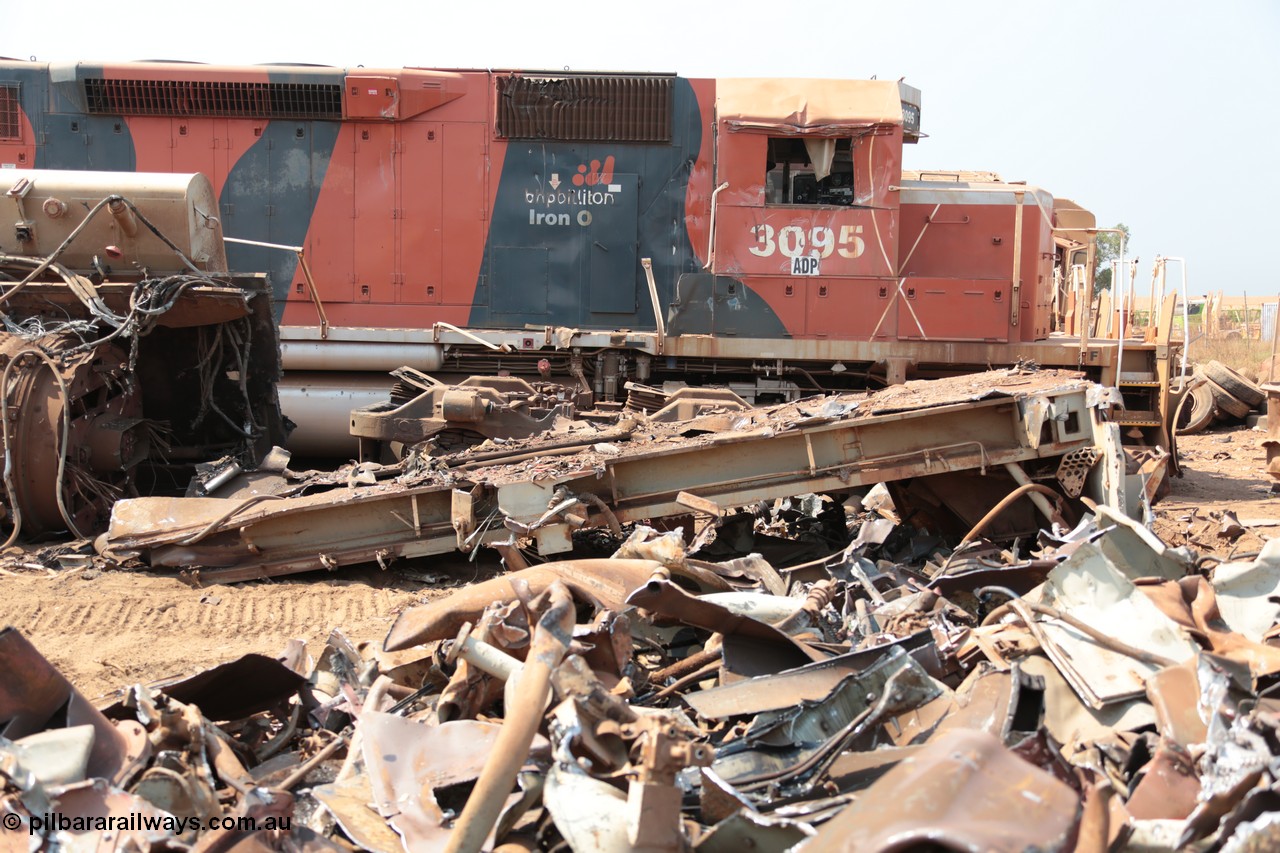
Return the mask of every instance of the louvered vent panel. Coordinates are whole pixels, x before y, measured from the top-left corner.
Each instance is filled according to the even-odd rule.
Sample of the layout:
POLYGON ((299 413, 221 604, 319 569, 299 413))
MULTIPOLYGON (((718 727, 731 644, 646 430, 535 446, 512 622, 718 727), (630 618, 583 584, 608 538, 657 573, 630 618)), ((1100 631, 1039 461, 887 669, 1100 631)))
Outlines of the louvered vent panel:
POLYGON ((0 140, 21 140, 21 121, 19 109, 19 92, 17 84, 0 84, 0 140))
POLYGON ((342 84, 212 81, 138 80, 89 78, 84 82, 89 112, 93 114, 163 116, 258 117, 262 118, 340 120, 342 116, 342 84))
POLYGON ((568 141, 667 142, 671 140, 673 77, 629 76, 514 77, 498 78, 497 135, 504 138, 562 140, 568 141))

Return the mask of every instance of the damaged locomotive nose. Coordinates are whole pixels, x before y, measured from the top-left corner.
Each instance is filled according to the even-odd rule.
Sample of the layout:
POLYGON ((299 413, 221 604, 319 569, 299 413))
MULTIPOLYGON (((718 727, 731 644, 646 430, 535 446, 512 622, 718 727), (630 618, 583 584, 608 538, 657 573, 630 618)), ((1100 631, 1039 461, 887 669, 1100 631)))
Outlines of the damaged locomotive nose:
POLYGON ((222 229, 203 225, 199 212, 218 208, 213 187, 204 175, 6 170, 17 181, 9 193, 22 219, 40 209, 48 218, 31 229, 19 255, 0 254, 0 277, 13 282, 0 295, 6 326, 0 334, 0 409, 5 459, 3 498, 12 527, 8 541, 66 530, 79 539, 104 531, 114 501, 181 475, 182 466, 226 454, 250 468, 288 433, 274 391, 281 371, 268 287, 261 277, 229 273, 222 229), (97 202, 68 206, 58 197, 81 199, 87 195, 97 202), (107 265, 96 253, 103 244, 107 265))

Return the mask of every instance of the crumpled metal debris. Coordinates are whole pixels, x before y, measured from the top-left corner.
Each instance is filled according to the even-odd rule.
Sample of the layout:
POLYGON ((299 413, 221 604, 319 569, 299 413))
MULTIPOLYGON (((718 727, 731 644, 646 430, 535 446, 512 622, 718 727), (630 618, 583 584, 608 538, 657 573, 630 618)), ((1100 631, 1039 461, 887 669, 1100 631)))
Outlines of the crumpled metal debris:
MULTIPOLYGON (((135 848, 200 850, 570 851, 901 850, 926 845, 949 850, 1270 849, 1280 806, 1280 718, 1275 553, 1209 570, 1197 555, 1167 546, 1119 508, 1073 502, 1054 455, 980 473, 950 470, 895 479, 886 468, 876 493, 852 476, 839 492, 744 499, 674 491, 665 507, 680 520, 662 533, 620 513, 611 525, 584 491, 519 480, 525 513, 487 527, 449 526, 450 541, 499 546, 510 571, 403 610, 379 649, 361 648, 336 630, 313 662, 294 645, 277 659, 254 655, 190 677, 128 687, 103 711, 90 707, 16 631, 0 632, 0 809, 30 828, 47 813, 149 815, 163 828, 128 836, 135 848), (566 539, 576 559, 537 564, 530 547, 542 529, 596 517, 566 539), (1030 499, 1022 477, 1055 493, 1048 512, 1030 499), (226 816, 262 819, 229 829, 209 825, 226 816), (957 513, 968 481, 983 484, 957 513)), ((995 400, 1043 446, 1081 410, 958 384, 934 401, 943 407, 995 400)), ((921 400, 918 387, 857 403, 795 405, 798 422, 830 425, 851 415, 887 416, 921 400)), ((497 512, 468 481, 453 481, 462 521, 497 512)), ((34 832, 33 851, 88 843, 56 828, 34 832)), ((448 517, 416 515, 408 498, 395 509, 397 525, 452 525, 448 517)), ((652 496, 622 490, 600 504, 620 508, 652 496)))
MULTIPOLYGON (((1248 611, 1258 638, 1273 628, 1246 590, 1268 587, 1270 555, 1202 577, 1192 555, 1171 551, 1142 528, 1105 512, 1029 550, 1005 551, 989 542, 980 568, 946 556, 946 544, 918 548, 909 529, 886 521, 883 506, 845 505, 845 543, 827 559, 781 571, 757 554, 710 561, 674 536, 638 529, 612 557, 533 565, 403 611, 379 652, 362 652, 337 631, 312 664, 290 648, 278 660, 256 654, 186 678, 127 688, 103 713, 90 707, 16 631, 0 632, 0 718, 8 720, 0 746, 1 808, 33 828, 34 850, 88 843, 94 836, 37 824, 54 811, 74 817, 130 815, 162 828, 122 834, 120 844, 205 850, 523 850, 564 845, 572 851, 895 850, 926 842, 957 850, 1206 848, 1257 849, 1276 833, 1267 808, 1280 807, 1280 704, 1258 694, 1258 680, 1273 674, 1272 646, 1236 632, 1221 609, 1224 599, 1248 611), (247 823, 210 827, 217 818, 256 815, 263 829, 247 823)), ((762 528, 794 536, 778 518, 823 511, 820 501, 755 507, 762 528)))

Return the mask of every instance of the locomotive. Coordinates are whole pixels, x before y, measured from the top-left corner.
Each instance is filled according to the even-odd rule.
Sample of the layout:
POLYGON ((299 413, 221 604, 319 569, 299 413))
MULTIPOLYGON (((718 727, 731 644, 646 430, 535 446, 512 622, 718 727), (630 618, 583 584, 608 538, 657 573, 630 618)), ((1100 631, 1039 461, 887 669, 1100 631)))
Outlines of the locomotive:
MULTIPOLYGON (((621 404, 629 384, 723 385, 760 402, 1024 362, 1079 368, 1124 394, 1121 422, 1142 442, 1166 443, 1172 351, 1166 330, 1125 342, 1108 310, 1091 311, 1094 222, 1088 212, 1037 187, 972 172, 903 172, 903 147, 921 140, 921 92, 901 82, 883 80, 689 79, 670 74, 204 65, 178 62, 58 63, 0 63, 0 166, 24 169, 204 173, 212 187, 230 271, 268 273, 281 340, 281 406, 298 425, 290 445, 303 452, 344 452, 348 412, 386 397, 387 371, 406 365, 438 375, 554 376, 587 389, 602 406, 621 404)), ((14 237, 0 228, 0 252, 14 237)))

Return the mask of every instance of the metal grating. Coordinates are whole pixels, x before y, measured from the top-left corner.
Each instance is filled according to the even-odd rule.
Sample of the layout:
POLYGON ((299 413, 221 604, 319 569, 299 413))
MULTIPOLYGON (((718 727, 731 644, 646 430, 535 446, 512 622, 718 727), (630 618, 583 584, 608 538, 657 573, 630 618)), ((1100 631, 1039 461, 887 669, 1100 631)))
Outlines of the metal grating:
POLYGON ((611 76, 595 75, 562 77, 499 77, 497 83, 497 135, 504 138, 626 142, 669 142, 672 137, 673 78, 649 76, 611 76))
POLYGON ((0 140, 20 140, 22 127, 19 105, 19 88, 17 84, 0 84, 0 140))
POLYGON ((274 83, 270 82, 143 80, 88 78, 84 81, 89 113, 94 114, 175 116, 247 117, 340 120, 342 116, 342 83, 274 83))

